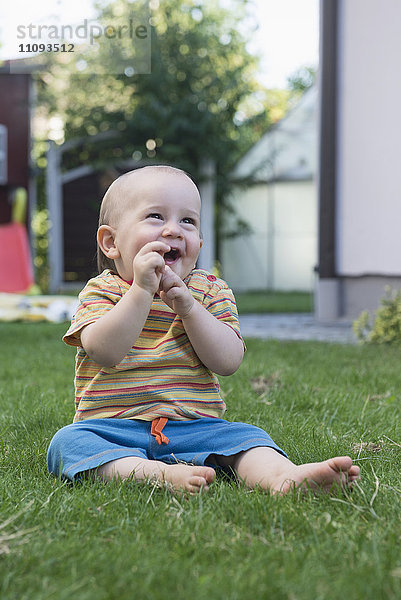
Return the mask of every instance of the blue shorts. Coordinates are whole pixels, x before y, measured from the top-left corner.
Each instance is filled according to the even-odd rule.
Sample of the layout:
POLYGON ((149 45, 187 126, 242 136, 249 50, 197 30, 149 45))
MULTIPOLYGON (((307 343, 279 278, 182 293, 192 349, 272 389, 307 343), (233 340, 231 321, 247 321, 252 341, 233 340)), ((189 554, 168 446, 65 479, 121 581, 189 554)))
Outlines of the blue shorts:
POLYGON ((271 447, 286 456, 265 431, 253 425, 213 418, 203 418, 186 421, 168 421, 162 431, 169 443, 159 443, 151 433, 152 422, 137 420, 104 418, 84 420, 64 427, 55 434, 48 449, 47 462, 49 471, 72 480, 84 472, 98 467, 108 462, 124 457, 132 456, 169 463, 183 462, 196 465, 205 465, 216 467, 216 463, 208 463, 209 455, 222 456, 230 456, 254 447, 271 447))

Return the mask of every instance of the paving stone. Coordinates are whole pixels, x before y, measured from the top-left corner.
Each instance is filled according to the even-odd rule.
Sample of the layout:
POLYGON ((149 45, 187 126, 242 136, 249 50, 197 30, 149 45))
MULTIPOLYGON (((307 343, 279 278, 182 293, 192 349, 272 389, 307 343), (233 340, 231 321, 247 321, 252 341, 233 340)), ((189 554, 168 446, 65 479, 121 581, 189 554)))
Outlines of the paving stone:
POLYGON ((313 314, 300 313, 298 314, 245 314, 239 316, 242 336, 245 338, 250 338, 290 340, 313 340, 337 343, 356 343, 357 341, 352 329, 352 322, 339 322, 327 324, 318 323, 315 319, 313 314))

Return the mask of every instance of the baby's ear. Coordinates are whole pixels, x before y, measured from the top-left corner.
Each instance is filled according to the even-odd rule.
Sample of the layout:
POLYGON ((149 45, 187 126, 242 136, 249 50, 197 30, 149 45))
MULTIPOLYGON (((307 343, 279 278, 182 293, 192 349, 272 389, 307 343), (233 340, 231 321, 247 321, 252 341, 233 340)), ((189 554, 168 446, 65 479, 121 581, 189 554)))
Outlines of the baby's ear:
POLYGON ((108 258, 113 260, 120 257, 120 253, 115 243, 115 235, 114 231, 109 225, 103 225, 98 228, 97 234, 97 242, 104 255, 108 258))

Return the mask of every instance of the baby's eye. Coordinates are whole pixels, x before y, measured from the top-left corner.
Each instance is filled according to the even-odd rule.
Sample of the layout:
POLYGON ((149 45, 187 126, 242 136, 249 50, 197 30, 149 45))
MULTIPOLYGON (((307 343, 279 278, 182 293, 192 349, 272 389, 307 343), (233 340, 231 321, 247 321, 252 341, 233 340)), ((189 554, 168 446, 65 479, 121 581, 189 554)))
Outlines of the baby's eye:
POLYGON ((195 225, 195 220, 193 218, 187 217, 185 218, 183 218, 182 221, 187 224, 190 224, 195 225))
POLYGON ((163 218, 161 214, 159 213, 151 213, 146 217, 149 218, 158 219, 162 220, 163 218))

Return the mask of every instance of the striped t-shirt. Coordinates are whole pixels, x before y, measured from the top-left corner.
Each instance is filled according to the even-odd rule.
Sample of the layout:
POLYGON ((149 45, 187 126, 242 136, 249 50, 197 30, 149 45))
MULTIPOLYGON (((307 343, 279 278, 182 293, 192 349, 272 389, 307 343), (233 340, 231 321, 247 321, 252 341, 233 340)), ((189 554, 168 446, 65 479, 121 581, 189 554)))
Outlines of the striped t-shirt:
MULTIPOLYGON (((220 396, 218 379, 198 358, 187 336, 181 320, 156 294, 148 317, 140 335, 129 352, 119 364, 109 368, 102 367, 93 361, 81 346, 80 335, 82 328, 95 321, 113 307, 131 286, 118 276, 107 270, 100 275, 90 280, 79 295, 79 305, 70 327, 63 339, 66 343, 77 347, 75 378, 75 401, 76 411, 74 422, 91 418, 129 418, 152 420, 158 417, 165 417, 175 420, 184 420, 205 417, 221 417, 225 411, 225 404, 220 396)), ((227 324, 240 336, 238 317, 233 293, 224 281, 202 270, 193 270, 184 281, 195 299, 217 318, 227 324)))

